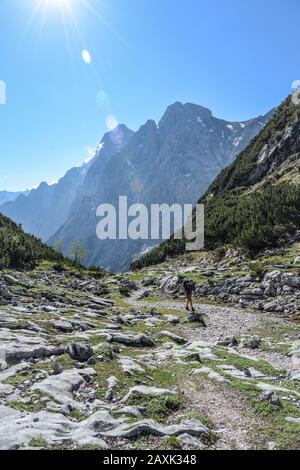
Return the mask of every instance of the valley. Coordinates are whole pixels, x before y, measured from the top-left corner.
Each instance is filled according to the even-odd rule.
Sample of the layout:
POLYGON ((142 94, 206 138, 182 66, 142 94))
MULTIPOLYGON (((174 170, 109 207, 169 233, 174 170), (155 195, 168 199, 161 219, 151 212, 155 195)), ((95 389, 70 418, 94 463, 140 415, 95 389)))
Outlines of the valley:
POLYGON ((166 1, 140 0, 1 0, 0 5, 1 72, 0 97, 0 439, 1 464, 37 465, 77 466, 121 465, 136 469, 141 465, 190 465, 211 466, 215 458, 242 466, 254 458, 286 462, 300 447, 300 129, 299 28, 300 2, 295 0, 166 1))

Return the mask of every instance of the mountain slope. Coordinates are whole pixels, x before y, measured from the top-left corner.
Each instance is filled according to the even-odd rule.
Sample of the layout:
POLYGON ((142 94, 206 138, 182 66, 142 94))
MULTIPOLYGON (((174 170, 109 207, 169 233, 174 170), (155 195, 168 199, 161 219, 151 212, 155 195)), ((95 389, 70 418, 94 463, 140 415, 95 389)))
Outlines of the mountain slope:
MULTIPOLYGON (((289 96, 278 109, 273 118, 261 132, 228 168, 222 171, 199 202, 205 204, 206 211, 205 226, 205 240, 206 248, 210 249, 227 243, 231 243, 242 247, 251 252, 256 252, 262 248, 275 246, 300 229, 300 180, 299 176, 300 166, 300 122, 299 105, 296 107, 289 96)), ((164 260, 168 256, 184 252, 184 241, 169 240, 132 265, 139 267, 164 260)))
MULTIPOLYGON (((25 232, 33 234, 45 241, 66 221, 68 217, 78 191, 83 181, 88 170, 93 164, 97 165, 96 161, 100 152, 102 141, 93 159, 80 167, 71 169, 55 184, 49 185, 45 182, 41 183, 37 189, 31 190, 27 196, 22 195, 15 200, 8 202, 0 207, 0 212, 20 224, 21 224, 25 232)), ((111 141, 111 146, 106 146, 105 157, 108 158, 120 149, 120 143, 111 141)), ((131 130, 126 132, 131 136, 131 130)))
POLYGON ((34 266, 37 261, 44 260, 58 260, 63 257, 37 239, 36 237, 25 234, 19 226, 6 217, 0 214, 0 269, 6 268, 19 269, 30 268, 34 266))
POLYGON ((231 123, 214 117, 208 109, 192 104, 176 103, 168 108, 158 125, 150 120, 136 132, 121 151, 103 165, 100 172, 95 163, 88 171, 73 208, 67 221, 50 239, 50 244, 62 239, 64 245, 64 254, 68 253, 70 245, 74 239, 84 240, 88 250, 88 263, 98 265, 114 271, 123 270, 127 268, 131 259, 143 250, 149 248, 159 241, 129 240, 112 240, 99 241, 95 234, 98 221, 96 217, 96 209, 100 203, 109 203, 117 207, 119 195, 127 195, 129 205, 138 202, 149 206, 153 203, 187 203, 194 204, 197 200, 221 170, 232 161, 235 157, 261 129, 268 120, 270 114, 244 122, 231 123))

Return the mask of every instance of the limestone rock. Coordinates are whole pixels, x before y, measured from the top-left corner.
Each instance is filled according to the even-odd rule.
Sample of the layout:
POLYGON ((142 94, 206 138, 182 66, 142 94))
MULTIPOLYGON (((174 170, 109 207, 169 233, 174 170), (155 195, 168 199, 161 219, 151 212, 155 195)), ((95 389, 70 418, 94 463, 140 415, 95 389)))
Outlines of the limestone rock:
POLYGON ((110 333, 107 337, 107 341, 110 343, 115 342, 123 344, 130 346, 139 347, 150 347, 154 346, 154 341, 147 335, 143 333, 136 334, 114 333, 110 333))
POLYGON ((139 385, 141 386, 136 386, 131 388, 127 395, 122 399, 122 403, 124 403, 128 402, 131 397, 134 396, 143 395, 153 397, 164 395, 172 395, 176 394, 176 392, 172 390, 169 389, 152 387, 145 386, 139 385))

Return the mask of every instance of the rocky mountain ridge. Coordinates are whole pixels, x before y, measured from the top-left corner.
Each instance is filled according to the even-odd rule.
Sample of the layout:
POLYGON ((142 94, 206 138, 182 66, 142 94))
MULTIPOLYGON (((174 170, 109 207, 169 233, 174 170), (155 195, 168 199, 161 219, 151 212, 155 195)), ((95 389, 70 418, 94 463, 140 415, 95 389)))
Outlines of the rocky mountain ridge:
POLYGON ((127 269, 132 258, 142 251, 147 249, 160 241, 144 240, 112 240, 99 241, 96 235, 96 227, 99 220, 96 216, 96 208, 102 203, 108 203, 118 207, 119 196, 127 195, 129 204, 142 203, 148 207, 155 203, 167 203, 194 204, 201 193, 205 192, 209 184, 220 171, 233 160, 236 156, 261 129, 268 120, 272 112, 262 117, 243 122, 232 123, 213 117, 211 111, 198 105, 176 103, 169 107, 158 124, 150 120, 135 133, 121 151, 107 161, 100 172, 96 162, 89 170, 67 221, 49 240, 51 244, 58 240, 64 241, 64 254, 67 254, 73 238, 84 240, 88 250, 87 263, 101 266, 114 271, 127 269))

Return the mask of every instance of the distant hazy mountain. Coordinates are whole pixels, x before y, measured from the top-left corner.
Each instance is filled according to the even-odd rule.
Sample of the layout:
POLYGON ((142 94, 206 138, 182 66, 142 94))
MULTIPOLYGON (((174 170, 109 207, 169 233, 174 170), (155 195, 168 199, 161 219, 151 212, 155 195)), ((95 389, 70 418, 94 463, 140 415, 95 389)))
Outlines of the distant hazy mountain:
MULTIPOLYGON (((114 271, 126 269, 131 259, 143 250, 147 250, 155 242, 116 240, 99 241, 96 235, 96 224, 100 220, 96 218, 96 209, 100 203, 110 203, 117 206, 119 195, 127 195, 129 204, 139 202, 148 205, 152 203, 189 203, 194 204, 224 167, 230 164, 237 154, 241 152, 262 128, 272 113, 242 122, 230 122, 215 118, 208 109, 192 104, 176 103, 168 108, 158 125, 153 121, 148 121, 121 146, 119 153, 113 153, 111 137, 107 136, 102 140, 103 146, 98 155, 88 169, 82 184, 78 191, 67 220, 50 239, 50 244, 60 239, 64 244, 64 253, 67 254, 72 241, 80 239, 85 242, 88 250, 87 263, 103 266, 114 271)), ((115 130, 113 142, 118 141, 124 143, 124 127, 120 127, 115 130)))
POLYGON ((0 212, 13 220, 19 224, 22 224, 23 229, 27 233, 33 234, 46 241, 56 229, 65 221, 69 214, 70 207, 75 196, 77 188, 83 180, 86 170, 85 166, 81 168, 73 168, 56 184, 50 185, 44 182, 39 185, 37 189, 32 189, 27 196, 22 195, 13 201, 8 202, 0 206, 0 212))
MULTIPOLYGON (((101 150, 103 143, 100 144, 93 159, 80 167, 71 169, 55 184, 50 185, 44 182, 39 185, 37 189, 31 190, 27 196, 22 195, 13 201, 8 202, 0 206, 0 212, 20 224, 26 233, 33 234, 45 241, 67 220, 76 195, 90 167, 93 166, 94 162, 101 151, 101 158, 103 155, 103 161, 120 150, 122 144, 117 140, 110 139, 106 135, 103 140, 106 142, 105 149, 101 150), (107 141, 109 139, 109 146, 107 141)), ((114 131, 109 135, 114 136, 114 131)), ((131 135, 131 130, 127 132, 131 135)))
POLYGON ((30 192, 29 191, 11 192, 4 190, 5 191, 0 191, 0 205, 10 201, 12 201, 14 200, 21 195, 26 195, 30 192))

